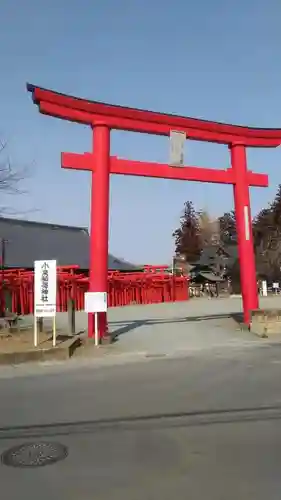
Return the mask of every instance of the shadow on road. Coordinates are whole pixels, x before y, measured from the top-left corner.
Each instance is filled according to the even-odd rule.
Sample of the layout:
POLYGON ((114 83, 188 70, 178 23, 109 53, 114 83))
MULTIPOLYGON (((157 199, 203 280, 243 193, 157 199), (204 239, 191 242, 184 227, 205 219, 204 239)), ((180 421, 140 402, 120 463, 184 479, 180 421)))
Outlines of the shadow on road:
POLYGON ((255 407, 203 410, 186 412, 170 413, 123 417, 71 422, 62 422, 38 425, 16 426, 0 427, 0 440, 15 439, 28 439, 87 434, 97 433, 107 431, 131 431, 154 430, 215 425, 222 424, 227 424, 279 420, 281 417, 281 405, 255 407))
POLYGON ((239 328, 243 328, 244 326, 242 313, 229 313, 225 314, 205 315, 193 316, 177 318, 156 318, 139 320, 127 321, 123 320, 119 321, 109 321, 110 326, 117 327, 113 332, 115 339, 119 336, 123 334, 127 333, 136 329, 143 326, 149 326, 165 324, 172 324, 200 322, 215 320, 230 319, 234 321, 234 327, 239 328))

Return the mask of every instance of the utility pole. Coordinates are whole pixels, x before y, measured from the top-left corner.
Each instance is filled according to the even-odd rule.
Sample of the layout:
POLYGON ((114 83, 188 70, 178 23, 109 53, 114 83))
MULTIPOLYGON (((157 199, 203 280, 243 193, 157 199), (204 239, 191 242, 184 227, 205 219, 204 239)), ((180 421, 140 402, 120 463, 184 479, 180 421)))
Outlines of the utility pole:
POLYGON ((6 245, 7 241, 3 238, 1 238, 1 317, 5 316, 6 309, 5 292, 5 272, 6 252, 6 245))

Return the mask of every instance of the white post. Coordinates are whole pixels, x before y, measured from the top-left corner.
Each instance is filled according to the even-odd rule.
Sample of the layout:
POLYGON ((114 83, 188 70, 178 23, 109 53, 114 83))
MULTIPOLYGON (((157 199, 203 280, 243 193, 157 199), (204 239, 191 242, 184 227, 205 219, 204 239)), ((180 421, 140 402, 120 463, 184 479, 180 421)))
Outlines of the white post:
POLYGON ((56 316, 53 316, 53 347, 56 347, 56 316))
POLYGON ((98 323, 98 314, 96 311, 94 314, 95 336, 95 346, 98 346, 99 344, 99 340, 98 323))
POLYGON ((34 314, 34 347, 37 347, 38 345, 38 339, 37 322, 37 318, 34 314))

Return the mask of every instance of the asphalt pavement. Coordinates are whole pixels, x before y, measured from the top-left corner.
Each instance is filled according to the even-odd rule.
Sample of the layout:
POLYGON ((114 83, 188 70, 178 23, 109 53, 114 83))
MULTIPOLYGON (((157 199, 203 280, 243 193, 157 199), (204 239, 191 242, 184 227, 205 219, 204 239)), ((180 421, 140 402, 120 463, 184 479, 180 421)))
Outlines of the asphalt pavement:
POLYGON ((143 358, 142 362, 103 366, 78 361, 66 369, 64 365, 44 367, 22 368, 17 371, 0 371, 0 454, 13 447, 27 443, 36 443, 38 450, 12 455, 13 460, 21 458, 21 465, 30 464, 37 452, 37 464, 44 455, 37 443, 44 442, 51 455, 56 443, 64 445, 69 455, 60 461, 43 467, 11 467, 4 464, 0 465, 1 497, 15 500, 23 498, 82 500, 111 500, 167 499, 249 500, 280 499, 281 483, 280 465, 281 461, 281 345, 254 342, 246 347, 241 344, 234 348, 228 344, 211 349, 192 351, 184 357, 165 359, 143 358))

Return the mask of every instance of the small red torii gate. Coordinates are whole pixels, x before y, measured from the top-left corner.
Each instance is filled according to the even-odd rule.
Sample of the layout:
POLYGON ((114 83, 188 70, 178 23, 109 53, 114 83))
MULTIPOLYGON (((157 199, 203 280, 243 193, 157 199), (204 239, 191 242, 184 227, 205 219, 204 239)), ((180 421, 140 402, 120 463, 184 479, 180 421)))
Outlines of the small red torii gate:
MULTIPOLYGON (((268 178, 266 174, 253 173, 247 169, 246 147, 278 147, 281 142, 281 129, 264 129, 252 128, 142 110, 114 105, 78 98, 48 90, 28 83, 27 90, 32 93, 33 100, 42 114, 89 125, 93 131, 93 148, 92 153, 77 154, 73 153, 62 153, 62 167, 92 171, 90 247, 90 278, 89 291, 107 292, 109 204, 110 174, 130 175, 226 184, 232 184, 234 188, 234 200, 237 230, 243 307, 245 324, 249 324, 251 310, 258 308, 258 300, 250 205, 249 186, 268 187, 268 178), (110 156, 110 129, 124 130, 165 136, 169 136, 172 131, 184 132, 188 139, 224 144, 229 146, 231 158, 231 168, 223 169, 214 169, 188 166, 178 167, 150 162, 132 161, 110 156)), ((99 313, 99 338, 107 336, 107 321, 105 313, 99 313)), ((93 314, 89 314, 88 333, 90 337, 94 334, 93 314)))

